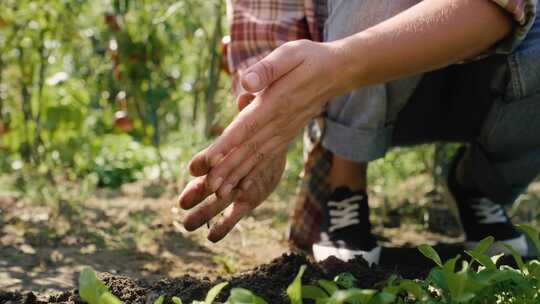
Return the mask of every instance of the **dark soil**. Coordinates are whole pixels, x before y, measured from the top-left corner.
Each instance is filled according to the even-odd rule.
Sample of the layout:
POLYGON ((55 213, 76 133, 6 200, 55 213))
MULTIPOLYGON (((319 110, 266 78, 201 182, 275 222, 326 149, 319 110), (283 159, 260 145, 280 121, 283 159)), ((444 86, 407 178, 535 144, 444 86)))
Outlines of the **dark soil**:
MULTIPOLYGON (((341 273, 348 272, 353 274, 358 280, 357 285, 361 288, 376 288, 392 275, 410 279, 424 279, 428 274, 429 269, 433 267, 433 263, 418 253, 416 248, 383 248, 381 259, 381 265, 376 267, 369 267, 361 257, 349 262, 344 262, 332 257, 321 263, 314 263, 305 256, 297 254, 285 254, 271 262, 240 274, 225 278, 218 277, 215 281, 207 278, 196 278, 188 274, 172 280, 161 280, 152 284, 142 281, 135 281, 126 277, 103 273, 101 277, 112 292, 126 303, 153 303, 160 295, 165 295, 166 299, 165 303, 172 303, 169 299, 173 296, 179 296, 185 303, 190 303, 194 300, 202 300, 210 288, 217 283, 227 280, 230 285, 218 296, 218 301, 224 302, 228 296, 230 288, 237 287, 246 288, 273 304, 289 303, 285 292, 287 287, 294 279, 302 265, 308 265, 302 280, 305 284, 314 284, 320 279, 331 279, 341 273)), ((84 303, 78 298, 77 290, 51 295, 39 296, 31 292, 26 293, 0 292, 0 304, 23 303, 27 304, 48 303, 84 303)), ((462 247, 454 244, 434 246, 441 256, 445 260, 462 252, 462 247)))
MULTIPOLYGON (((231 287, 241 287, 249 289, 269 302, 274 304, 289 303, 285 291, 296 275, 302 265, 308 265, 303 277, 303 283, 313 283, 322 278, 331 279, 339 273, 350 272, 357 278, 359 287, 364 288, 373 288, 393 274, 409 278, 421 278, 426 275, 426 271, 417 268, 416 272, 412 267, 401 273, 400 268, 386 269, 382 267, 370 268, 364 260, 360 258, 346 263, 334 258, 329 259, 321 263, 314 263, 304 256, 295 254, 286 254, 267 264, 263 265, 249 271, 227 278, 221 278, 211 281, 207 278, 197 278, 187 275, 171 280, 162 280, 152 284, 141 281, 134 281, 126 277, 104 273, 100 276, 113 293, 126 303, 151 303, 161 295, 165 295, 167 299, 164 303, 170 303, 170 297, 178 296, 186 303, 204 298, 208 289, 217 283, 226 280, 230 282, 229 287, 222 292, 218 300, 224 302, 231 287)), ((23 303, 27 304, 44 303, 82 303, 77 295, 77 289, 69 292, 51 295, 39 296, 33 293, 5 292, 0 291, 0 304, 23 303)))

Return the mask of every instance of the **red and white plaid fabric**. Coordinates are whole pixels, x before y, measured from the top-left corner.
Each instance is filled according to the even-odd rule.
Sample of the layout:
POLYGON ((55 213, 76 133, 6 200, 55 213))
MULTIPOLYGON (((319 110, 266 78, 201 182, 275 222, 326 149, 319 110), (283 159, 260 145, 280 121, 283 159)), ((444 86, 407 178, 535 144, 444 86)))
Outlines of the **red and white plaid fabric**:
POLYGON ((324 22, 325 16, 321 15, 326 11, 326 0, 233 0, 229 2, 228 11, 230 26, 230 33, 231 39, 228 52, 229 69, 235 75, 233 89, 237 92, 236 79, 240 72, 258 61, 282 44, 292 40, 307 39, 318 41, 322 41, 322 24, 317 21, 324 22))
MULTIPOLYGON (((228 11, 231 41, 229 45, 228 56, 229 68, 233 76, 233 90, 236 95, 240 92, 238 78, 244 70, 261 59, 283 43, 300 39, 308 39, 321 42, 323 27, 326 17, 326 0, 228 0, 228 11)), ((317 240, 320 224, 322 220, 321 205, 326 197, 328 190, 326 179, 331 159, 329 152, 324 150, 319 141, 324 128, 323 121, 319 119, 313 122, 313 126, 307 130, 305 138, 305 147, 306 153, 301 185, 292 213, 290 227, 290 239, 293 246, 309 250, 311 244, 317 240)), ((513 34, 508 37, 496 46, 493 52, 510 53, 525 37, 536 17, 535 13, 538 0, 492 0, 510 13, 516 22, 513 34)))

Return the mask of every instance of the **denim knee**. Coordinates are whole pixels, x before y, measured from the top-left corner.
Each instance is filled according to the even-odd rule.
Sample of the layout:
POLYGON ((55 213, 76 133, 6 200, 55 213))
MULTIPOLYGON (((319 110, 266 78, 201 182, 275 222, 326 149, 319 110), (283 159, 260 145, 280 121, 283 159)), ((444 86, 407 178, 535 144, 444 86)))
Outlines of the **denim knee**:
POLYGON ((479 184, 484 184, 481 188, 493 198, 501 202, 510 202, 540 174, 540 22, 537 21, 529 36, 515 53, 508 56, 509 77, 506 94, 496 100, 484 123, 481 134, 472 152, 473 162, 475 162, 474 177, 479 184))

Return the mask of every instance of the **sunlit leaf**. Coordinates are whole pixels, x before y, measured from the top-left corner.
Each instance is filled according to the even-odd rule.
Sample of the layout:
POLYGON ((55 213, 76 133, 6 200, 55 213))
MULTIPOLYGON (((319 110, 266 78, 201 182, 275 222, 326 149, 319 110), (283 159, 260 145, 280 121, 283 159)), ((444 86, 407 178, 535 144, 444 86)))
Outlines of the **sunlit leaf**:
POLYGON ((419 251, 426 257, 430 259, 435 262, 438 266, 442 267, 442 262, 440 257, 433 247, 423 244, 425 245, 422 245, 418 246, 419 251))
POLYGON ((159 298, 154 301, 154 304, 163 304, 164 300, 164 296, 162 294, 159 298))
POLYGON ((535 247, 537 254, 540 254, 540 241, 539 232, 537 229, 530 225, 524 224, 519 224, 521 225, 517 225, 518 229, 525 233, 533 243, 535 247))
POLYGON ((81 298, 85 301, 90 304, 99 304, 99 301, 102 294, 108 291, 107 287, 105 285, 102 281, 98 279, 94 270, 89 267, 84 267, 80 274, 78 282, 79 286, 79 294, 81 298))
POLYGON ((332 281, 322 279, 318 281, 318 283, 327 293, 331 295, 338 291, 339 289, 337 285, 337 284, 332 281))
POLYGON ((357 279, 350 273, 341 273, 334 278, 334 282, 338 284, 340 286, 347 289, 352 288, 356 285, 357 279))
POLYGON ((324 290, 316 286, 310 285, 305 285, 303 286, 302 287, 302 298, 307 299, 317 300, 320 299, 328 298, 329 296, 324 290))
POLYGON ((223 282, 216 285, 209 290, 206 296, 204 303, 207 304, 212 304, 215 299, 224 287, 225 288, 228 284, 228 282, 223 282))
POLYGON ((306 265, 302 265, 297 275, 291 284, 288 286, 287 290, 287 294, 291 302, 291 304, 302 304, 302 285, 301 278, 307 267, 306 265))

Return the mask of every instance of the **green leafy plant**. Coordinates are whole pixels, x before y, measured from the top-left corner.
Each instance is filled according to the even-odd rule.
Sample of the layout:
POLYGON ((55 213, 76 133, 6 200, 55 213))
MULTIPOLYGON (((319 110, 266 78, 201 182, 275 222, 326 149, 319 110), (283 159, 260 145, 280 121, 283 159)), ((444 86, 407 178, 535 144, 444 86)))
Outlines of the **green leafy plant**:
POLYGON ((90 304, 118 304, 122 303, 118 298, 111 293, 105 285, 104 282, 97 278, 95 271, 89 267, 85 267, 80 274, 79 279, 79 294, 81 298, 85 301, 90 304))
POLYGON ((163 296, 157 297, 159 298, 155 300, 154 303, 155 304, 163 304, 165 299, 166 298, 162 295, 163 296))
POLYGON ((306 265, 302 265, 297 275, 291 284, 288 286, 287 290, 287 294, 290 300, 291 304, 301 304, 302 302, 302 284, 301 279, 306 269, 306 265))
MULTIPOLYGON (((461 257, 459 255, 442 264, 439 256, 433 248, 422 246, 420 250, 424 255, 435 262, 437 266, 432 269, 426 281, 429 286, 435 288, 439 297, 437 303, 537 303, 540 299, 538 273, 532 273, 530 269, 535 269, 539 261, 533 260, 525 264, 519 254, 511 246, 506 246, 512 254, 519 269, 515 269, 508 266, 497 267, 497 262, 502 254, 491 257, 485 254, 494 242, 493 237, 486 237, 472 250, 464 252, 473 259, 469 262, 464 260, 460 269, 456 271, 456 264, 461 257), (480 266, 476 268, 472 266, 476 263, 480 266)), ((519 228, 526 233, 534 242, 534 238, 538 239, 538 234, 534 228, 527 226, 519 228)))
POLYGON ((252 292, 246 289, 242 288, 233 288, 231 291, 230 295, 226 302, 228 304, 267 304, 267 303, 263 298, 259 297, 252 292))
POLYGON ((204 301, 195 301, 191 302, 194 304, 212 304, 216 298, 223 288, 225 288, 228 284, 228 282, 223 282, 216 285, 209 290, 204 301))
MULTIPOLYGON (((536 259, 525 262, 518 252, 510 246, 505 246, 514 258, 518 269, 507 266, 496 266, 501 254, 489 257, 487 253, 494 242, 494 237, 487 237, 479 242, 474 249, 464 251, 471 260, 465 260, 459 255, 444 262, 435 249, 428 245, 418 246, 420 252, 435 263, 426 280, 409 280, 391 276, 380 289, 357 289, 357 279, 350 273, 339 274, 332 280, 321 279, 317 281, 317 285, 302 284, 302 277, 307 269, 307 265, 302 265, 286 291, 291 304, 302 304, 304 300, 310 300, 318 304, 388 304, 392 303, 403 304, 409 303, 428 304, 478 304, 501 303, 536 304, 540 303, 540 262, 536 259)), ((81 273, 79 280, 79 292, 83 300, 90 304, 118 304, 122 302, 111 293, 91 268, 86 267, 81 273)), ((266 301, 249 290, 242 288, 233 288, 225 303, 230 304, 266 304, 266 301)), ((193 301, 192 304, 212 304, 220 293, 229 283, 225 282, 216 285, 209 290, 204 301, 193 301)), ((540 241, 537 229, 528 225, 519 225, 518 228, 529 238, 540 253, 540 241)), ((163 304, 166 298, 161 295, 153 304, 163 304)), ((171 301, 175 304, 182 304, 181 298, 172 297, 171 301)))
MULTIPOLYGON (((89 304, 121 304, 124 302, 121 301, 109 291, 102 280, 98 279, 95 271, 89 267, 84 267, 79 277, 79 294, 82 300, 83 300, 89 304)), ((228 285, 228 282, 223 282, 216 285, 209 290, 204 301, 193 301, 192 304, 212 304, 221 291, 228 285)), ((237 289, 233 289, 237 298, 244 299, 245 292, 239 291, 237 289)), ((165 296, 162 295, 154 301, 154 304, 163 304, 165 301, 165 296)), ((172 297, 171 301, 175 304, 182 304, 182 300, 178 297, 172 297)), ((229 303, 237 304, 244 303, 263 304, 267 302, 243 302, 233 301, 229 303)), ((231 298, 233 293, 231 292, 231 298)))
MULTIPOLYGON (((360 289, 355 287, 357 280, 351 273, 343 273, 336 276, 333 281, 322 279, 318 281, 319 286, 311 285, 302 285, 300 294, 303 299, 309 299, 315 301, 316 304, 341 304, 345 303, 358 304, 378 304, 391 303, 396 299, 395 294, 400 290, 385 290, 380 292, 372 289, 360 289)), ((297 294, 297 285, 303 272, 302 268, 295 280, 289 287, 297 294)), ((302 303, 301 301, 296 303, 302 303)))

